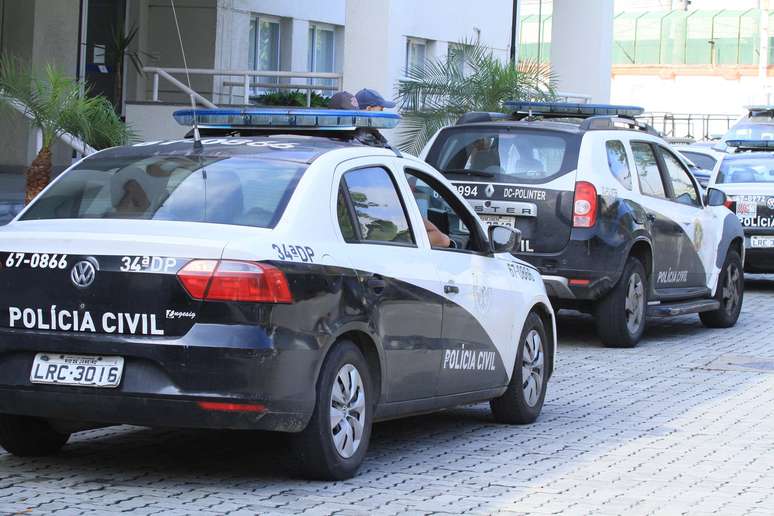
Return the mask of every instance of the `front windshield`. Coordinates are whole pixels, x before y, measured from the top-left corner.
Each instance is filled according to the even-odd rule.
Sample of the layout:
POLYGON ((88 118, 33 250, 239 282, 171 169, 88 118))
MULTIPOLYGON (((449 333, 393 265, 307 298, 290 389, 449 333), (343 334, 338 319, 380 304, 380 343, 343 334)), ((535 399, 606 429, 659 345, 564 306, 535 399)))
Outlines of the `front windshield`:
POLYGON ((428 157, 428 161, 445 174, 461 174, 494 178, 499 181, 507 181, 529 183, 544 183, 576 168, 579 143, 577 135, 556 131, 527 130, 503 128, 472 128, 449 129, 440 134, 428 157))
POLYGON ((774 183, 774 156, 762 157, 754 157, 731 158, 724 159, 719 169, 716 183, 774 183))
POLYGON ((66 174, 36 199, 19 220, 64 219, 136 219, 218 223, 259 227, 273 227, 277 222, 306 166, 282 161, 240 157, 222 158, 169 156, 147 156, 143 157, 99 158, 88 159, 66 174))
POLYGON ((741 122, 730 129, 723 139, 724 141, 733 140, 774 140, 774 123, 759 123, 741 122))

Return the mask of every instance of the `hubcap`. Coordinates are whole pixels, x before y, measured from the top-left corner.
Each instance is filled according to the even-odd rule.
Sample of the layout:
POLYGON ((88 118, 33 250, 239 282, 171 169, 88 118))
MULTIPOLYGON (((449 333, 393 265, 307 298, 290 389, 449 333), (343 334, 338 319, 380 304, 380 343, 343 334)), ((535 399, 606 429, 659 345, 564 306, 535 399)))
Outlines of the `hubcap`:
POLYGON ((366 405, 365 392, 362 379, 357 369, 352 364, 346 364, 339 371, 333 383, 331 396, 330 413, 331 434, 335 448, 342 457, 349 458, 357 451, 361 441, 365 424, 365 411, 366 405))
POLYGON ((722 290, 722 302, 728 314, 733 314, 737 307, 740 299, 740 282, 741 274, 737 266, 732 264, 727 271, 722 290))
POLYGON ((643 283, 639 274, 634 273, 629 279, 626 295, 625 304, 625 314, 627 327, 630 334, 634 335, 640 330, 644 317, 645 300, 643 283))
POLYGON ((522 365, 522 375, 524 399, 527 404, 531 407, 535 406, 541 394, 543 386, 544 364, 544 358, 543 343, 539 333, 535 330, 531 330, 526 337, 523 348, 522 365))

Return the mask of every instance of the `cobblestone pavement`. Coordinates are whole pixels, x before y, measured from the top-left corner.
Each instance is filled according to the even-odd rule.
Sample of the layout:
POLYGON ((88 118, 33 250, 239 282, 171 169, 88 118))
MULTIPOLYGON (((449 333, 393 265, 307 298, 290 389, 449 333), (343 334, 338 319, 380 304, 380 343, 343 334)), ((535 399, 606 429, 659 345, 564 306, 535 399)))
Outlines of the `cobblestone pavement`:
POLYGON ((331 514, 509 513, 620 514, 774 514, 774 327, 774 278, 760 278, 749 282, 741 323, 729 330, 705 330, 695 316, 653 322, 642 345, 632 350, 604 349, 594 337, 591 318, 577 315, 562 316, 558 366, 541 419, 530 427, 512 427, 494 424, 486 404, 377 425, 366 464, 357 478, 337 484, 294 480, 286 464, 289 453, 285 437, 266 434, 154 430, 124 427, 78 433, 61 454, 49 458, 19 459, 0 452, 0 513, 65 514, 127 512, 133 514, 331 514), (745 358, 747 366, 726 367, 745 358))

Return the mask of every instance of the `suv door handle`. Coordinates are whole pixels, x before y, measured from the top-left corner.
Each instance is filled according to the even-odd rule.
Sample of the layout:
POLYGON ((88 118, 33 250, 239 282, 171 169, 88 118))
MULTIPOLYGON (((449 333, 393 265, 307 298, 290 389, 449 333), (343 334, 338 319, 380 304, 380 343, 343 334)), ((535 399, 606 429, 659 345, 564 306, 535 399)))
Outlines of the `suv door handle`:
POLYGON ((646 215, 646 219, 651 222, 655 222, 656 221, 656 217, 654 214, 648 213, 646 215))
POLYGON ((455 285, 449 284, 445 285, 444 286, 444 293, 449 294, 458 294, 459 292, 459 287, 455 285))
POLYGON ((382 278, 378 276, 373 276, 367 280, 367 287, 377 294, 381 294, 384 290, 386 286, 386 282, 382 278))

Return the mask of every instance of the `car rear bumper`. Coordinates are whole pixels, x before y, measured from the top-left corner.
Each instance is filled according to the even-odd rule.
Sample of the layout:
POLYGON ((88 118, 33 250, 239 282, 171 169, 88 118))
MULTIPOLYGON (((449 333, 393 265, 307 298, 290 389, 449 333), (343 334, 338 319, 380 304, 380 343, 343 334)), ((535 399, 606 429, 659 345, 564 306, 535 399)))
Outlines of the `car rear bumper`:
POLYGON ((316 377, 321 353, 314 338, 280 332, 268 332, 259 326, 196 324, 185 337, 176 339, 138 338, 0 329, 0 413, 16 414, 100 424, 134 424, 144 426, 300 431, 306 426, 314 407, 316 377), (34 384, 29 381, 34 357, 38 352, 125 357, 121 383, 115 388, 100 388, 34 384))
POLYGON ((774 273, 774 249, 748 248, 745 251, 744 268, 745 272, 756 273, 774 273))

